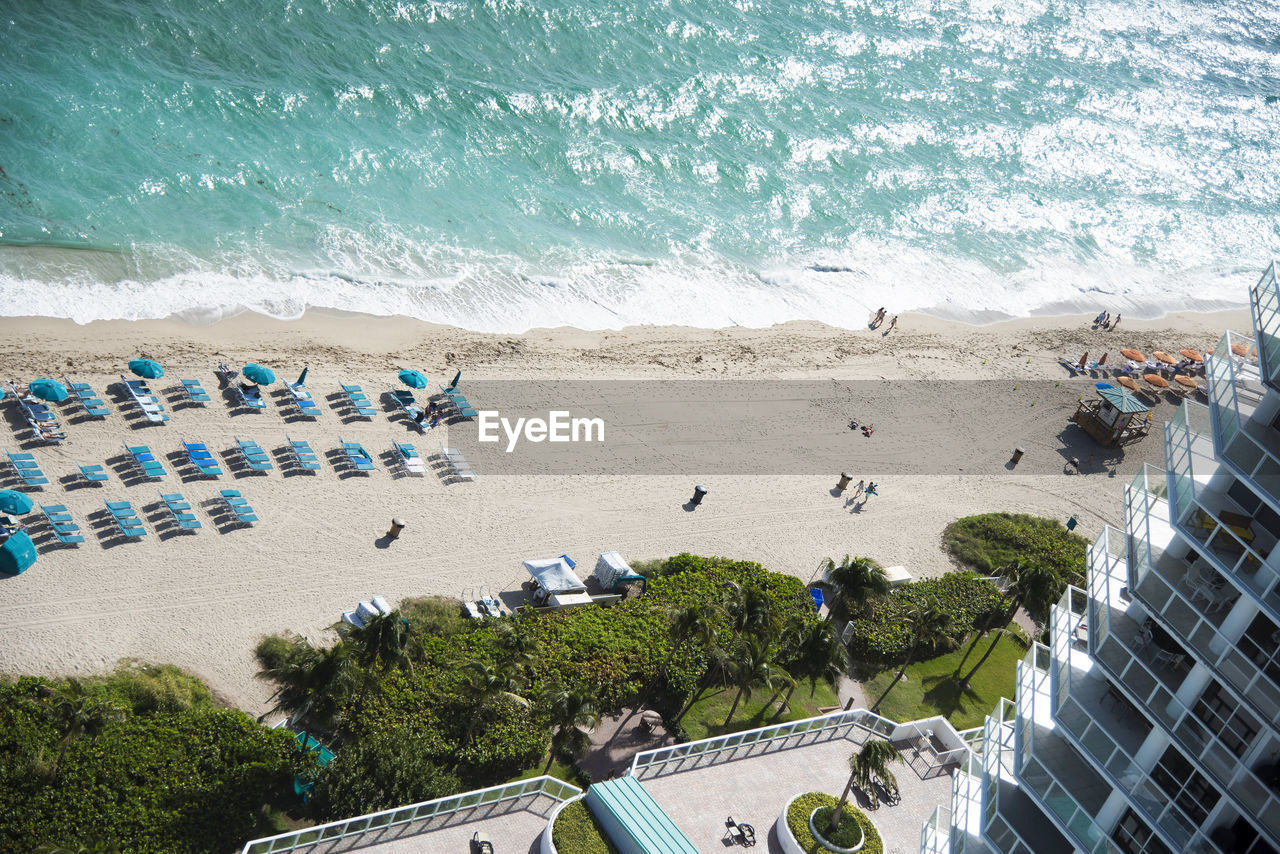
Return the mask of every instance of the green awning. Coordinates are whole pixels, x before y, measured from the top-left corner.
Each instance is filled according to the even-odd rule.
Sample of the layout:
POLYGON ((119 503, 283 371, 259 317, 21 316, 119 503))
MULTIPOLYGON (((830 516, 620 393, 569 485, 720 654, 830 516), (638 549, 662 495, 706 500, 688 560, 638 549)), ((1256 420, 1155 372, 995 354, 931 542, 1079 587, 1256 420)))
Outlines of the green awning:
POLYGON ((1152 407, 1143 403, 1126 390, 1119 388, 1099 389, 1100 396, 1108 403, 1122 413, 1128 414, 1149 412, 1152 407))
POLYGON ((621 854, 697 854, 698 850, 658 805, 635 777, 627 777, 591 784, 586 796, 586 803, 613 844, 621 854))

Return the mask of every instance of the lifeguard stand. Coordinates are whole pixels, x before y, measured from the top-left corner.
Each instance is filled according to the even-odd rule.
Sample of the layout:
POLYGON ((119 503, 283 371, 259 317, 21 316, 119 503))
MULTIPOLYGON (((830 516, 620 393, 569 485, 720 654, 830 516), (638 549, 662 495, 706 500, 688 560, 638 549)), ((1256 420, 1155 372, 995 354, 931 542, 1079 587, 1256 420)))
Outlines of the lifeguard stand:
POLYGON ((1081 401, 1072 420, 1102 445, 1110 447, 1118 446, 1143 439, 1151 429, 1151 408, 1126 391, 1119 388, 1110 387, 1098 389, 1100 397, 1081 401))

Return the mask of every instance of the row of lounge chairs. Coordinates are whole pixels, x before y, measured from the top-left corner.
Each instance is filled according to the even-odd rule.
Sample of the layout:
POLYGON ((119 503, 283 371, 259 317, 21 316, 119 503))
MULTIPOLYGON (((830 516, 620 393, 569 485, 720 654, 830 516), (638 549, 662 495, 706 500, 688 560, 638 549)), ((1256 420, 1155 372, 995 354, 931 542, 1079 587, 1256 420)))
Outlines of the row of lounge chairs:
POLYGON ((165 408, 151 390, 144 380, 121 375, 121 380, 129 395, 142 411, 146 419, 153 423, 163 423, 169 421, 169 415, 165 412, 165 408))
MULTIPOLYGON (((67 508, 62 505, 41 505, 41 511, 60 543, 71 545, 82 543, 85 539, 67 508)), ((107 511, 120 533, 127 539, 137 539, 148 534, 137 512, 129 501, 104 501, 107 511)), ((201 529, 203 525, 195 515, 191 504, 181 494, 159 492, 159 497, 172 520, 182 531, 193 531, 201 529)), ((246 526, 260 520, 254 511, 238 490, 222 490, 219 494, 220 501, 237 525, 246 526)))
POLYGON ((9 390, 18 403, 24 419, 31 431, 33 440, 59 445, 67 437, 51 408, 32 396, 27 387, 14 383, 9 383, 9 390))

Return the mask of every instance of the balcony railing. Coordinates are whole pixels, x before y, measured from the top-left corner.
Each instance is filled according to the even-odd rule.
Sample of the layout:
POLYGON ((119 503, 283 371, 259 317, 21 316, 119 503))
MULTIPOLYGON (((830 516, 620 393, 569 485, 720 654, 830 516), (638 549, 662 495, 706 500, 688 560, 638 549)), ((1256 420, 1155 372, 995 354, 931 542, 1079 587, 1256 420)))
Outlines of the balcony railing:
POLYGON ((273 854, 297 851, 319 846, 326 852, 348 851, 393 839, 400 839, 429 831, 461 812, 489 808, 526 798, 533 799, 545 797, 557 804, 583 794, 580 788, 551 777, 543 776, 392 809, 252 841, 245 845, 242 854, 273 854))
POLYGON ((1165 425, 1166 459, 1174 459, 1189 452, 1207 461, 1206 471, 1212 471, 1214 461, 1224 464, 1258 494, 1258 501, 1265 501, 1273 512, 1280 512, 1280 428, 1239 413, 1235 414, 1240 428, 1229 442, 1214 434, 1212 408, 1187 400, 1165 425))
POLYGON ((1273 389, 1280 391, 1280 282, 1277 278, 1276 264, 1272 262, 1265 270, 1260 280, 1251 291, 1251 310, 1264 381, 1273 389))

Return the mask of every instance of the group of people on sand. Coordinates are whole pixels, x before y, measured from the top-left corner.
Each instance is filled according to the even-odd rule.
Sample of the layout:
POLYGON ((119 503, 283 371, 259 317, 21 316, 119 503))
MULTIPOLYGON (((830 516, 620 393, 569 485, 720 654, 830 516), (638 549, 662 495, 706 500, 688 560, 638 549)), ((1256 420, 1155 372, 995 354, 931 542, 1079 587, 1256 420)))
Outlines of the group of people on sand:
MULTIPOLYGON (((872 329, 878 328, 884 321, 886 314, 886 308, 880 307, 869 325, 872 329)), ((896 314, 891 319, 886 333, 895 329, 898 317, 896 314)))
MULTIPOLYGON (((44 440, 61 441, 67 438, 66 434, 54 423, 29 418, 28 422, 32 428, 36 429, 44 440)), ((34 396, 26 385, 20 383, 15 379, 10 379, 9 384, 16 395, 25 403, 40 406, 44 403, 34 396)))
POLYGON ((1103 310, 1095 319, 1094 324, 1095 327, 1100 326, 1105 329, 1113 329, 1117 327, 1122 316, 1118 313, 1112 320, 1110 313, 1103 310))
POLYGON ((434 401, 430 401, 426 406, 421 408, 418 413, 414 418, 415 423, 420 426, 429 421, 427 426, 432 430, 440 423, 440 413, 437 405, 434 401))
POLYGON ((870 437, 873 435, 875 428, 873 424, 859 424, 856 419, 851 419, 849 422, 849 430, 856 431, 860 429, 865 437, 870 437))

